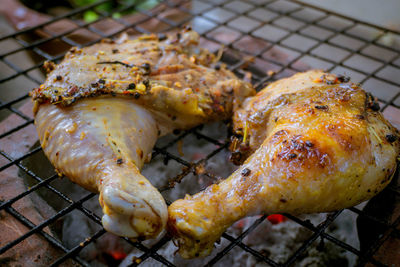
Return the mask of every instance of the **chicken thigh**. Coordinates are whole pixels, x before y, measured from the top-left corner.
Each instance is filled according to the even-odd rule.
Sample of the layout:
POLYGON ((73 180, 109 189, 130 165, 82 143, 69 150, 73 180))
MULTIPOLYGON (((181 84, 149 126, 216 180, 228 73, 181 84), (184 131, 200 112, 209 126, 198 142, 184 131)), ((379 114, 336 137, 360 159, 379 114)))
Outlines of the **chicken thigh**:
POLYGON ((316 70, 312 70, 272 83, 256 95, 247 99, 242 108, 235 113, 233 120, 236 137, 232 144, 234 158, 240 162, 246 159, 242 165, 227 179, 218 184, 214 184, 201 192, 176 201, 169 206, 168 228, 179 245, 179 252, 182 257, 189 258, 208 255, 212 251, 214 243, 229 226, 243 217, 262 213, 283 213, 300 214, 332 211, 355 205, 372 197, 382 190, 390 181, 395 171, 400 148, 399 133, 379 112, 379 105, 371 95, 362 90, 359 86, 348 82, 346 77, 333 75, 316 70))
POLYGON ((225 119, 231 117, 233 111, 240 107, 242 100, 255 92, 249 84, 241 81, 224 67, 213 68, 216 60, 213 54, 197 46, 199 37, 197 33, 187 29, 179 33, 168 36, 144 35, 135 40, 123 40, 116 43, 109 40, 83 49, 73 48, 58 66, 48 62, 45 66, 50 72, 44 84, 31 93, 35 104, 35 122, 43 150, 59 173, 67 176, 74 182, 91 191, 100 193, 99 200, 104 212, 102 220, 105 229, 115 234, 136 239, 154 238, 164 229, 167 221, 167 208, 164 200, 158 191, 139 172, 146 160, 150 159, 152 149, 158 137, 171 132, 175 129, 186 129, 208 121, 225 119))

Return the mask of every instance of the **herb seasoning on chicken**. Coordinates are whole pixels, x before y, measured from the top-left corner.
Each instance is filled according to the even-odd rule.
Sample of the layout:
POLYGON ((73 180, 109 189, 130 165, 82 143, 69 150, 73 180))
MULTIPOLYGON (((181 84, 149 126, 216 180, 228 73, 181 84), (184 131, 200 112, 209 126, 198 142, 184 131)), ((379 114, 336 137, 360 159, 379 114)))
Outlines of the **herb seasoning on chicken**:
POLYGON ((216 64, 214 55, 198 47, 198 34, 186 28, 180 35, 178 40, 175 35, 160 39, 155 35, 146 35, 134 40, 128 40, 118 43, 107 41, 83 49, 73 48, 59 65, 48 63, 45 66, 50 72, 44 84, 32 92, 32 97, 35 102, 35 122, 43 150, 58 171, 90 191, 101 193, 99 198, 104 214, 102 220, 104 227, 115 234, 132 238, 154 238, 165 228, 167 217, 167 208, 164 200, 160 194, 140 172, 144 162, 150 159, 152 149, 158 137, 179 129, 186 129, 208 121, 227 119, 231 116, 233 111, 239 108, 243 99, 255 93, 250 84, 240 81, 228 70, 221 68, 217 71, 212 67, 216 64))

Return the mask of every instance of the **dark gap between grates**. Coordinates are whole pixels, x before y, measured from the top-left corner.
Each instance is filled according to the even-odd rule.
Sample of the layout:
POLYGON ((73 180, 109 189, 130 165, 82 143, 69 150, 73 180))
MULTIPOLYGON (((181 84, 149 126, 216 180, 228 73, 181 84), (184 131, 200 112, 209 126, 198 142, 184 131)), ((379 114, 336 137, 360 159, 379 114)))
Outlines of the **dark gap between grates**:
MULTIPOLYGON (((153 19, 161 22, 165 25, 162 31, 168 31, 194 20, 194 29, 198 28, 204 41, 215 45, 223 44, 225 51, 222 60, 233 71, 242 78, 248 70, 253 74, 252 81, 259 90, 266 83, 302 70, 307 67, 299 63, 305 62, 312 66, 324 66, 330 71, 345 70, 359 74, 361 83, 369 84, 374 82, 388 88, 385 94, 377 95, 383 104, 382 111, 391 109, 400 116, 398 101, 400 94, 399 82, 392 77, 399 71, 399 50, 382 44, 382 35, 398 33, 302 4, 279 0, 263 1, 217 1, 199 0, 193 1, 196 10, 190 9, 190 1, 163 1, 163 8, 151 10, 138 9, 134 4, 117 6, 113 11, 136 10, 142 17, 137 21, 132 22, 121 18, 113 18, 111 14, 95 10, 96 6, 110 1, 104 0, 92 5, 78 9, 37 26, 1 37, 0 41, 14 40, 20 44, 19 48, 0 54, 0 62, 15 72, 0 78, 1 84, 23 77, 38 85, 41 81, 29 72, 42 68, 43 60, 26 68, 14 63, 11 56, 24 51, 30 51, 47 60, 59 61, 64 54, 52 55, 42 50, 39 46, 57 39, 69 46, 82 46, 68 35, 83 29, 99 37, 95 40, 83 44, 88 45, 98 42, 103 38, 112 38, 125 31, 132 30, 138 33, 147 33, 146 23, 153 19), (73 28, 61 34, 50 32, 44 28, 64 19, 72 19, 91 9, 99 15, 99 21, 108 20, 122 27, 108 35, 94 27, 98 21, 87 23, 75 20, 70 20, 75 24, 73 28), (260 40, 264 44, 256 52, 240 49, 239 45, 243 38, 252 38, 260 40), (48 37, 31 42, 24 40, 21 36, 38 29, 45 31, 48 37), (163 11, 172 9, 184 12, 185 16, 177 20, 159 16, 163 11), (291 58, 285 61, 267 56, 279 48, 292 54, 291 58), (356 31, 362 27, 372 29, 378 34, 372 38, 361 35, 356 31), (357 65, 357 60, 379 65, 370 69, 360 70, 357 65), (267 68, 276 68, 272 74, 267 74, 265 69, 258 67, 259 62, 263 62, 267 68), (332 58, 324 53, 330 49, 336 51, 340 58, 332 58), (333 27, 327 23, 336 20, 343 20, 340 28, 333 27), (232 36, 228 39, 220 39, 220 32, 230 32, 232 36), (351 40, 356 46, 342 43, 336 40, 351 40), (255 58, 257 63, 249 63, 247 56, 255 58), (267 36, 270 31, 275 32, 275 37, 267 36), (321 35, 313 35, 313 30, 318 30, 321 35), (302 17, 302 14, 310 14, 315 17, 302 17), (382 54, 373 54, 378 49, 382 54), (303 46, 293 46, 297 42, 303 46), (217 12, 222 12, 220 18, 217 12)), ((89 265, 79 257, 79 252, 104 234, 104 228, 87 237, 79 246, 68 249, 58 240, 42 230, 45 226, 49 225, 55 220, 74 210, 78 210, 96 224, 101 225, 100 218, 92 211, 82 205, 95 194, 89 194, 75 202, 50 184, 58 176, 40 177, 24 165, 23 161, 42 151, 37 147, 18 157, 14 157, 0 149, 0 154, 4 159, 0 166, 0 172, 15 166, 34 179, 36 183, 24 192, 0 203, 0 210, 16 218, 31 230, 0 248, 1 253, 36 233, 43 236, 49 243, 64 253, 62 257, 54 260, 53 265, 58 265, 70 259, 83 266, 89 265), (12 207, 12 204, 38 190, 43 189, 51 191, 64 201, 67 207, 59 211, 52 217, 37 225, 30 221, 12 207)), ((235 238, 226 232, 222 237, 231 242, 208 262, 209 266, 216 264, 234 248, 240 248, 259 260, 271 266, 288 266, 296 262, 312 243, 319 239, 324 239, 358 256, 360 266, 368 262, 378 266, 385 266, 373 256, 387 238, 399 235, 398 227, 400 218, 390 222, 371 216, 356 207, 348 209, 360 216, 366 217, 384 226, 387 230, 383 236, 377 239, 374 245, 369 251, 363 252, 325 232, 326 228, 340 215, 342 210, 330 215, 317 227, 295 216, 285 215, 291 220, 313 232, 312 236, 306 241, 284 263, 279 264, 242 242, 249 233, 257 230, 257 226, 266 219, 266 215, 257 220, 240 235, 235 238)), ((197 166, 207 163, 211 158, 225 150, 229 143, 209 136, 198 128, 180 133, 165 144, 154 148, 153 160, 161 156, 167 165, 169 160, 176 162, 183 169, 177 175, 168 179, 163 187, 158 187, 162 191, 168 191, 195 172, 197 166), (187 136, 194 136, 216 146, 215 149, 197 161, 188 161, 168 150, 187 136)), ((0 109, 22 118, 25 122, 0 134, 0 139, 4 140, 12 135, 20 132, 33 123, 33 119, 24 114, 16 107, 29 97, 25 94, 9 101, 0 102, 0 109)), ((142 252, 137 263, 131 265, 136 266, 150 258, 166 266, 175 266, 171 262, 156 252, 171 240, 165 237, 149 248, 139 242, 125 241, 142 252)), ((204 174, 216 183, 221 177, 206 170, 204 174)), ((394 194, 399 195, 399 190, 392 185, 388 188, 394 194)))

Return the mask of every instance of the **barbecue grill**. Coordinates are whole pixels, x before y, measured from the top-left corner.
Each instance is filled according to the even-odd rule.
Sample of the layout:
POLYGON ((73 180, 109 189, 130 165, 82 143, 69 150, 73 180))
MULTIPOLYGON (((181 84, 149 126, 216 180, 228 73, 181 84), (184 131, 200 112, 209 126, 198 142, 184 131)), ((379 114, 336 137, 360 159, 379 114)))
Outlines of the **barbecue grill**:
MULTIPOLYGON (((319 68, 350 76, 357 82, 364 83, 364 88, 378 97, 383 113, 399 128, 400 121, 400 32, 379 27, 294 1, 276 0, 249 0, 243 1, 221 0, 165 0, 151 10, 142 9, 136 4, 113 1, 113 10, 109 12, 97 10, 98 5, 111 1, 105 0, 89 6, 77 9, 36 26, 0 37, 0 43, 10 41, 17 42, 19 46, 0 55, 0 64, 9 70, 0 77, 0 94, 4 94, 2 86, 12 80, 21 77, 38 86, 42 81, 34 72, 42 67, 44 60, 59 61, 64 54, 52 55, 43 50, 43 45, 55 40, 68 46, 82 46, 68 35, 72 32, 83 29, 98 36, 98 40, 83 44, 89 45, 105 38, 113 38, 128 30, 148 34, 147 23, 154 20, 162 24, 163 33, 189 24, 202 35, 202 44, 217 53, 221 51, 220 46, 225 46, 221 61, 240 77, 251 80, 258 90, 267 83, 309 68, 319 68), (86 22, 76 19, 89 9, 97 14, 100 21, 106 20, 119 26, 110 34, 102 32, 93 26, 95 22, 86 22), (21 68, 13 56, 24 51, 35 54, 42 60, 27 68, 21 68), (75 23, 75 28, 69 32, 57 33, 46 31, 47 27, 64 19, 75 23), (123 17, 114 17, 113 13, 131 10, 139 14, 139 18, 132 22, 123 17), (29 41, 24 37, 38 30, 46 32, 46 37, 29 41), (164 15, 167 10, 174 10, 183 15, 172 18, 164 15)), ((30 99, 26 93, 8 101, 0 102, 0 115, 15 116, 15 123, 0 128, 0 175, 13 168, 30 177, 35 182, 20 193, 10 193, 11 197, 0 199, 0 218, 13 217, 28 229, 15 239, 0 243, 0 257, 32 236, 39 236, 58 252, 57 257, 51 260, 53 266, 72 262, 78 265, 91 266, 79 253, 106 233, 102 228, 93 234, 87 236, 71 249, 46 229, 68 213, 78 211, 88 218, 93 224, 102 226, 100 218, 84 204, 96 196, 86 191, 78 200, 55 188, 52 184, 59 176, 54 173, 48 177, 39 175, 25 162, 42 151, 38 144, 23 153, 15 153, 5 148, 7 143, 16 141, 12 137, 32 126, 33 118, 18 108, 30 99), (50 216, 35 223, 14 206, 22 199, 27 198, 39 190, 48 192, 51 197, 63 201, 65 205, 50 216)), ((267 215, 261 216, 238 236, 226 233, 221 237, 229 242, 206 262, 207 266, 215 265, 234 248, 243 250, 258 261, 273 266, 290 266, 296 263, 313 243, 325 240, 356 256, 358 266, 369 265, 384 266, 400 263, 398 258, 384 257, 386 244, 399 244, 400 214, 396 209, 400 192, 397 182, 398 172, 392 183, 363 209, 354 207, 330 213, 325 220, 316 225, 300 217, 284 214, 289 219, 313 233, 283 262, 276 262, 268 255, 256 250, 243 241, 247 235, 258 230, 257 226, 267 219, 267 215), (351 212, 372 228, 367 234, 359 228, 360 242, 369 241, 356 248, 325 231, 343 212, 351 212)), ((185 179, 195 179, 198 172, 215 182, 221 178, 212 171, 203 166, 214 156, 227 150, 229 140, 213 137, 199 127, 185 132, 177 132, 164 143, 156 145, 153 152, 153 161, 160 158, 176 170, 175 175, 171 177, 158 189, 163 192, 172 189, 185 179), (214 149, 192 161, 171 149, 189 135, 213 145, 214 149)), ((159 249, 172 240, 166 236, 152 244, 131 241, 125 238, 125 242, 142 252, 131 265, 146 265, 146 259, 151 258, 162 265, 175 266, 172 262, 158 253, 159 249)))

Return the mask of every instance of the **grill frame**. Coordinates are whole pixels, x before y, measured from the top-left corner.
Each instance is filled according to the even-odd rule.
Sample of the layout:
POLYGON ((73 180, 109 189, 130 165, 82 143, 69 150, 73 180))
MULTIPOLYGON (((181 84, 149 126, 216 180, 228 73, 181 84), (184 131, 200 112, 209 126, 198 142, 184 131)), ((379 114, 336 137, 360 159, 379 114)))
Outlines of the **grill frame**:
MULTIPOLYGON (((253 75, 253 83, 257 89, 261 89, 265 83, 275 80, 287 70, 299 70, 292 65, 306 55, 332 64, 328 71, 340 66, 363 74, 362 83, 372 78, 399 88, 400 84, 379 76, 378 72, 389 66, 400 69, 394 62, 400 58, 400 48, 389 47, 380 43, 382 36, 389 34, 400 34, 399 32, 379 27, 294 1, 290 2, 299 5, 295 9, 287 12, 268 9, 271 4, 285 1, 278 0, 256 1, 242 1, 253 4, 252 9, 241 14, 248 17, 251 11, 262 7, 277 14, 275 18, 267 22, 258 21, 259 25, 249 33, 233 28, 230 23, 237 17, 233 16, 222 23, 204 16, 205 12, 218 8, 226 9, 225 5, 236 1, 224 0, 215 1, 209 0, 195 0, 210 5, 199 14, 184 7, 184 3, 191 2, 184 0, 166 0, 161 2, 169 9, 175 8, 190 15, 180 22, 161 17, 150 10, 136 9, 134 5, 116 7, 117 11, 134 8, 147 17, 139 23, 155 18, 168 25, 167 31, 188 23, 195 17, 202 16, 216 25, 200 34, 205 40, 220 44, 220 41, 212 37, 210 33, 222 26, 240 33, 240 37, 224 45, 228 52, 222 57, 222 61, 228 64, 228 68, 240 76, 244 74, 243 68, 249 61, 245 58, 233 58, 228 51, 238 51, 234 44, 243 37, 250 35, 265 25, 269 25, 284 17, 293 18, 293 14, 305 8, 324 13, 323 16, 311 22, 301 18, 295 19, 305 24, 295 30, 291 30, 275 24, 273 26, 289 32, 277 41, 266 41, 272 45, 250 55, 279 66, 280 70, 271 75, 260 76, 259 70, 249 68, 253 75), (381 66, 371 72, 364 72, 343 63, 354 55, 361 55, 375 61, 378 59, 360 52, 370 44, 397 53, 391 60, 380 60, 381 66), (298 52, 297 56, 285 64, 262 58, 263 54, 277 45, 298 52), (323 44, 346 50, 349 54, 338 62, 315 55, 311 51, 323 44), (314 45, 303 51, 284 44, 281 42, 294 35, 299 35, 317 41, 314 45), (360 41, 364 43, 361 47, 354 49, 333 44, 328 41, 340 34, 360 41), (371 40, 347 32, 358 25, 369 27, 382 32, 371 40), (300 32, 310 26, 315 26, 334 33, 323 41, 300 32), (351 21, 351 25, 340 29, 333 29, 318 23, 330 17, 337 17, 351 21)), ((53 187, 50 183, 57 178, 57 174, 45 179, 37 175, 24 165, 22 161, 41 151, 40 146, 16 159, 1 149, 0 153, 8 162, 0 166, 0 172, 14 165, 38 182, 21 194, 0 202, 0 210, 17 219, 31 230, 0 248, 0 255, 34 234, 41 235, 53 246, 64 252, 61 258, 55 259, 52 265, 58 265, 70 259, 83 266, 90 265, 78 256, 80 251, 105 233, 104 228, 90 236, 79 245, 71 249, 66 248, 60 241, 45 232, 44 228, 71 211, 79 210, 95 223, 101 225, 101 219, 81 204, 94 197, 94 193, 89 193, 77 201, 73 201, 70 197, 53 187), (52 191, 67 203, 67 207, 59 211, 55 215, 36 225, 12 207, 15 202, 41 188, 52 191)), ((235 247, 239 247, 258 259, 272 266, 291 266, 313 242, 319 238, 325 239, 356 255, 358 259, 358 265, 369 263, 379 266, 386 265, 374 258, 374 254, 389 236, 399 236, 400 216, 392 223, 373 217, 354 207, 348 209, 352 212, 371 219, 387 228, 385 234, 378 238, 370 249, 363 252, 323 231, 344 211, 337 211, 328 215, 326 220, 316 226, 295 216, 285 214, 286 217, 313 232, 310 238, 303 243, 284 263, 278 263, 263 255, 241 241, 245 237, 267 218, 266 214, 262 216, 240 235, 236 238, 224 232, 223 237, 231 242, 206 264, 210 266, 215 264, 235 247)), ((112 17, 112 13, 98 12, 94 8, 110 0, 102 0, 92 5, 74 10, 40 25, 0 37, 0 41, 11 40, 17 41, 22 47, 0 55, 0 62, 15 70, 14 74, 0 79, 0 85, 15 78, 23 76, 38 85, 42 82, 28 72, 42 67, 42 62, 26 69, 22 69, 6 58, 21 51, 31 51, 48 60, 59 61, 64 55, 52 56, 41 50, 39 45, 57 38, 72 46, 82 46, 63 34, 54 34, 50 37, 29 43, 17 37, 37 30, 66 18, 72 18, 88 10, 94 11, 103 19, 111 19, 125 27, 109 36, 91 27, 92 23, 86 23, 73 20, 77 27, 89 30, 105 38, 111 38, 131 28, 143 33, 148 33, 145 28, 130 24, 122 18, 116 19, 112 17)), ((154 147, 153 157, 162 156, 168 161, 172 160, 182 165, 182 172, 175 177, 169 178, 171 187, 213 156, 228 147, 228 140, 222 142, 200 132, 198 127, 181 133, 164 147, 154 147), (219 146, 204 158, 196 162, 190 162, 167 151, 167 149, 189 134, 219 146)), ((26 94, 7 102, 0 102, 0 111, 5 110, 21 118, 25 121, 16 127, 0 134, 0 141, 34 123, 32 118, 24 114, 14 106, 25 101, 30 97, 26 94)), ((175 266, 156 251, 171 240, 166 236, 154 245, 147 247, 139 242, 133 242, 124 237, 127 242, 144 253, 139 258, 142 263, 150 257, 167 266, 175 266)), ((400 108, 395 101, 400 99, 400 91, 388 100, 378 99, 383 103, 382 112, 390 106, 400 108)), ((391 184, 386 191, 400 196, 399 189, 391 184)), ((206 171, 205 175, 213 179, 219 180, 213 173, 206 171)), ((86 44, 87 45, 100 41, 100 39, 86 44)), ((162 191, 171 188, 158 188, 162 191)))

